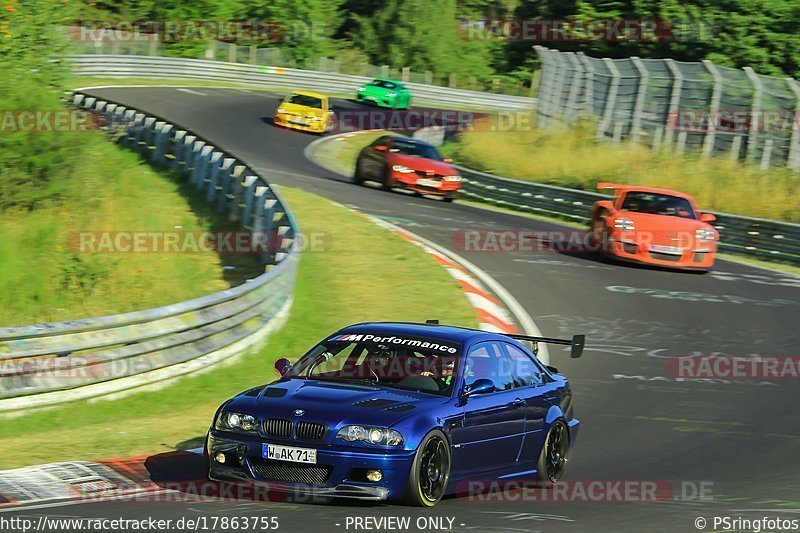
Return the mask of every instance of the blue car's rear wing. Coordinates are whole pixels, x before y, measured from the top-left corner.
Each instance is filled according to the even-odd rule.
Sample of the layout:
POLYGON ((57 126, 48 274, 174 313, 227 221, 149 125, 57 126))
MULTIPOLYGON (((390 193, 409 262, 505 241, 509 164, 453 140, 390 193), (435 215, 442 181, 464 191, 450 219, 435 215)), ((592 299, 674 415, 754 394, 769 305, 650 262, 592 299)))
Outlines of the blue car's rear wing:
POLYGON ((574 335, 571 340, 569 339, 562 339, 543 337, 515 334, 507 334, 505 335, 517 340, 521 340, 530 341, 535 343, 540 342, 551 344, 566 345, 571 346, 571 358, 578 358, 582 355, 585 344, 585 335, 574 335))

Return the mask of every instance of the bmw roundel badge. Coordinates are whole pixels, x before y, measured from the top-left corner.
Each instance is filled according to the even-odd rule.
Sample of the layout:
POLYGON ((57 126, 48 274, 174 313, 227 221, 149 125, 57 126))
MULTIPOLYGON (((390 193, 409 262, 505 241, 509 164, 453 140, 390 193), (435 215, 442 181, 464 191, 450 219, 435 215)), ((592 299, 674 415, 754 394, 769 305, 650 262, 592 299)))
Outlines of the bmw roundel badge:
POLYGON ((305 413, 305 411, 301 409, 297 409, 293 411, 294 416, 303 416, 305 413))

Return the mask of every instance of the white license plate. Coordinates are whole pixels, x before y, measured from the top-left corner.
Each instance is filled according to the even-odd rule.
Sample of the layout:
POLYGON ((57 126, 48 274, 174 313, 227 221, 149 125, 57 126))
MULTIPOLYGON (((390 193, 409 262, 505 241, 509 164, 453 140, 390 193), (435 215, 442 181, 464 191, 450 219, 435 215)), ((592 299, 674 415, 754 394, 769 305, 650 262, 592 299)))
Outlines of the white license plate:
POLYGON ((431 179, 422 178, 417 180, 417 185, 429 187, 437 188, 441 187, 441 182, 431 179))
POLYGON ((308 121, 304 119, 296 119, 289 121, 293 124, 300 125, 308 125, 308 121))
POLYGON ((262 457, 268 459, 287 461, 312 464, 316 464, 317 460, 316 454, 318 450, 314 449, 301 448, 262 443, 262 457))
POLYGON ((683 251, 681 248, 677 247, 666 246, 654 245, 650 245, 650 251, 660 253, 676 255, 682 255, 683 251))

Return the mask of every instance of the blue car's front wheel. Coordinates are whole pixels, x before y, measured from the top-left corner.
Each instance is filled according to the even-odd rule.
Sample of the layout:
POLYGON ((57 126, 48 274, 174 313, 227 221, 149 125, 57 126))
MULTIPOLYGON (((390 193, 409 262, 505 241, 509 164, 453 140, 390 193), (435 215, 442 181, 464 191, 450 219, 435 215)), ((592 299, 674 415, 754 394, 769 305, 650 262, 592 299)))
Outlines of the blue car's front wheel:
POLYGON ((407 504, 416 506, 431 507, 435 506, 445 493, 450 474, 450 447, 444 434, 438 430, 434 430, 427 435, 419 445, 412 465, 405 496, 405 500, 407 504))

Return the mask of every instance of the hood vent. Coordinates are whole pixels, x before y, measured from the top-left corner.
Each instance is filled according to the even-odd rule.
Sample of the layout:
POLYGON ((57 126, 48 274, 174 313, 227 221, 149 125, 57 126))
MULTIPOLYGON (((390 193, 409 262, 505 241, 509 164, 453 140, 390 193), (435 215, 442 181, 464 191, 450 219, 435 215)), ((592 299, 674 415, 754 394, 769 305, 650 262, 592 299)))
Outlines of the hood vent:
POLYGON ((285 396, 288 391, 282 388, 265 388, 263 396, 267 398, 279 398, 285 396))
POLYGON ((356 402, 351 404, 358 407, 367 408, 371 408, 375 409, 385 407, 391 405, 397 404, 398 402, 394 400, 383 399, 377 398, 356 402))
POLYGON ((415 409, 415 405, 411 404, 402 404, 400 405, 396 405, 388 407, 384 409, 385 411, 396 412, 404 412, 409 411, 415 409))

